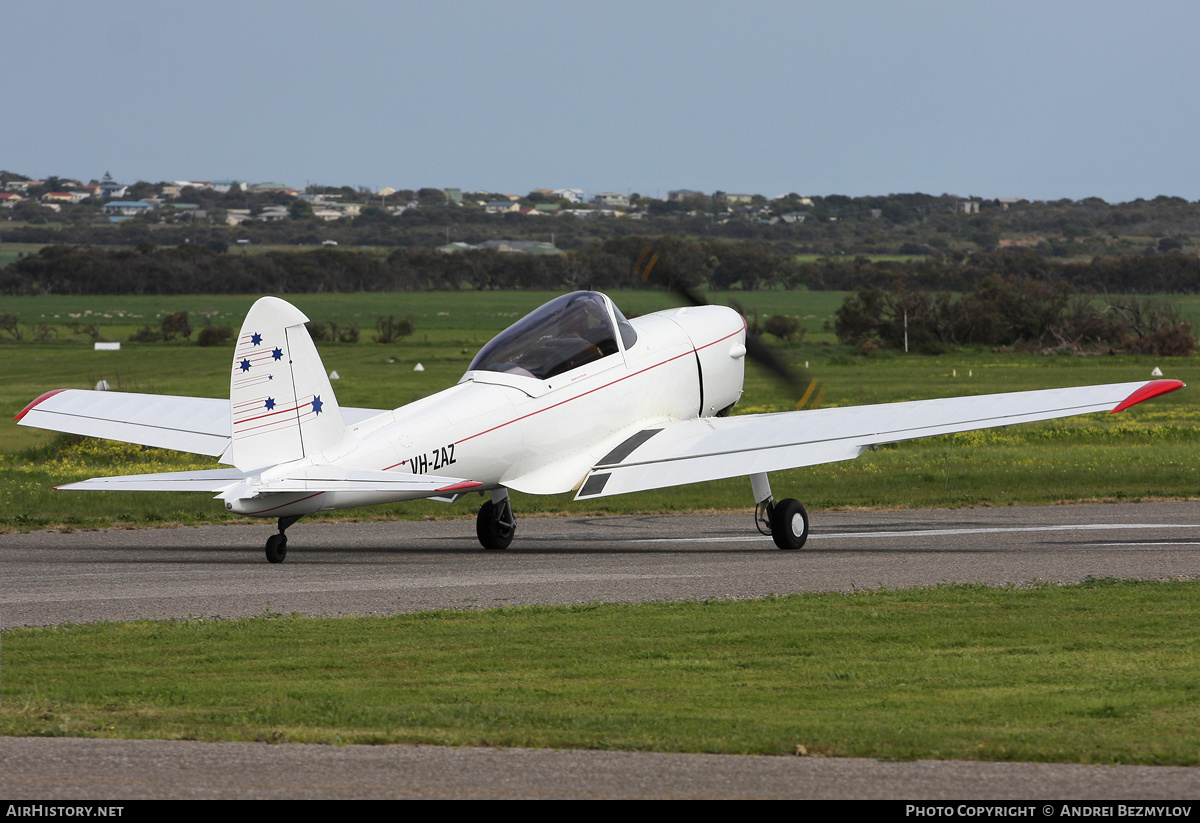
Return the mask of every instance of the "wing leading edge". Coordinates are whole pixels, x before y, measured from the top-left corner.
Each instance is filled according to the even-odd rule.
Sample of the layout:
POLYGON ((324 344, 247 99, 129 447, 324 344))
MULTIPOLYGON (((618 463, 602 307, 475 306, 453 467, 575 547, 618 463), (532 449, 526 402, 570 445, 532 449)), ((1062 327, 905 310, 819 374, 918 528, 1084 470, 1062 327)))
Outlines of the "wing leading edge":
POLYGON ((1116 412, 1145 399, 1182 388, 1184 384, 1176 379, 915 401, 887 404, 681 421, 639 432, 600 461, 587 475, 575 499, 584 499, 854 459, 869 447, 901 441, 1105 411, 1116 412))

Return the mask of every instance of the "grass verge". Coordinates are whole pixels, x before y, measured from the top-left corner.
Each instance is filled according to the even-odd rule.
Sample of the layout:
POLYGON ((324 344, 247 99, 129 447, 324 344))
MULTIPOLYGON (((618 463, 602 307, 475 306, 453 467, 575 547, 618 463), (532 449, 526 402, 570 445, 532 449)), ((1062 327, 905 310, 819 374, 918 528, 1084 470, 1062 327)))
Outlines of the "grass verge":
POLYGON ((313 619, 296 617, 87 625, 4 631, 0 735, 23 735, 331 743, 413 743, 776 754, 875 757, 1197 765, 1194 731, 1200 723, 1197 625, 1200 583, 1092 580, 1080 585, 998 589, 957 585, 917 590, 798 595, 757 601, 515 608, 480 612, 434 612, 382 618, 313 619))

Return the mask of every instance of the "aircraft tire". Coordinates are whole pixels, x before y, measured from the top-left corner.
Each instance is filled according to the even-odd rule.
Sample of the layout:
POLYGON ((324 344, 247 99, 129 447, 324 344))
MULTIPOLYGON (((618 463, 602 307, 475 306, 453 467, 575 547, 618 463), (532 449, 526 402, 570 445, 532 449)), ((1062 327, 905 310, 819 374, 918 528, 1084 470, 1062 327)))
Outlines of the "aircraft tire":
POLYGON ((488 550, 505 550, 511 543, 516 529, 511 525, 503 525, 498 522, 494 503, 489 499, 481 507, 477 516, 477 536, 482 547, 488 550))
POLYGON ((799 550, 806 544, 809 528, 809 516, 802 503, 794 499, 785 499, 774 504, 771 516, 772 539, 780 550, 799 550))
POLYGON ((278 533, 270 536, 266 543, 266 554, 267 560, 271 563, 280 563, 284 561, 287 551, 287 540, 286 535, 278 533))

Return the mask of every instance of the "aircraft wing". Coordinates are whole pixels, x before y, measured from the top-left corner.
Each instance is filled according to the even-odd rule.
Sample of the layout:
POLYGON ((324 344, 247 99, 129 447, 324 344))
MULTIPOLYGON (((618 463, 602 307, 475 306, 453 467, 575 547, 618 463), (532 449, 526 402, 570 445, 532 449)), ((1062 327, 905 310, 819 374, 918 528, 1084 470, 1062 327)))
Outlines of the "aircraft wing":
POLYGON ((920 438, 1105 411, 1116 412, 1154 396, 1176 390, 1185 385, 1176 379, 937 399, 875 405, 680 421, 638 432, 603 458, 586 476, 575 499, 584 499, 853 459, 872 446, 920 438))
MULTIPOLYGON (((223 399, 102 391, 68 389, 48 392, 36 399, 14 418, 20 424, 44 429, 212 456, 219 456, 224 453, 231 440, 229 401, 223 399)), ((348 426, 379 414, 382 410, 342 408, 342 414, 348 426)))

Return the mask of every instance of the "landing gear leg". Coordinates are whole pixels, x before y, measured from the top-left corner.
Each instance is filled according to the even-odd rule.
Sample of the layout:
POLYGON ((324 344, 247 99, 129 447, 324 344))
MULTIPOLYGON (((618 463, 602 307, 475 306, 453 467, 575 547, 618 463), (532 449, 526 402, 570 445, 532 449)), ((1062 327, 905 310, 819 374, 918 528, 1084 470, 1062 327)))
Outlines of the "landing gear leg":
POLYGON ((284 561, 287 551, 287 539, 285 530, 299 520, 302 515, 290 515, 278 518, 278 533, 270 536, 266 543, 266 558, 271 563, 280 563, 284 561))
POLYGON ((508 548, 515 533, 515 519, 506 487, 491 491, 491 499, 483 504, 477 517, 477 535, 480 543, 486 550, 502 550, 508 548))
POLYGON ((752 488, 756 502, 755 517, 756 526, 762 534, 771 536, 777 547, 782 550, 796 550, 802 548, 806 542, 809 528, 809 516, 803 504, 794 499, 785 499, 778 502, 774 501, 766 473, 751 475, 752 488))

